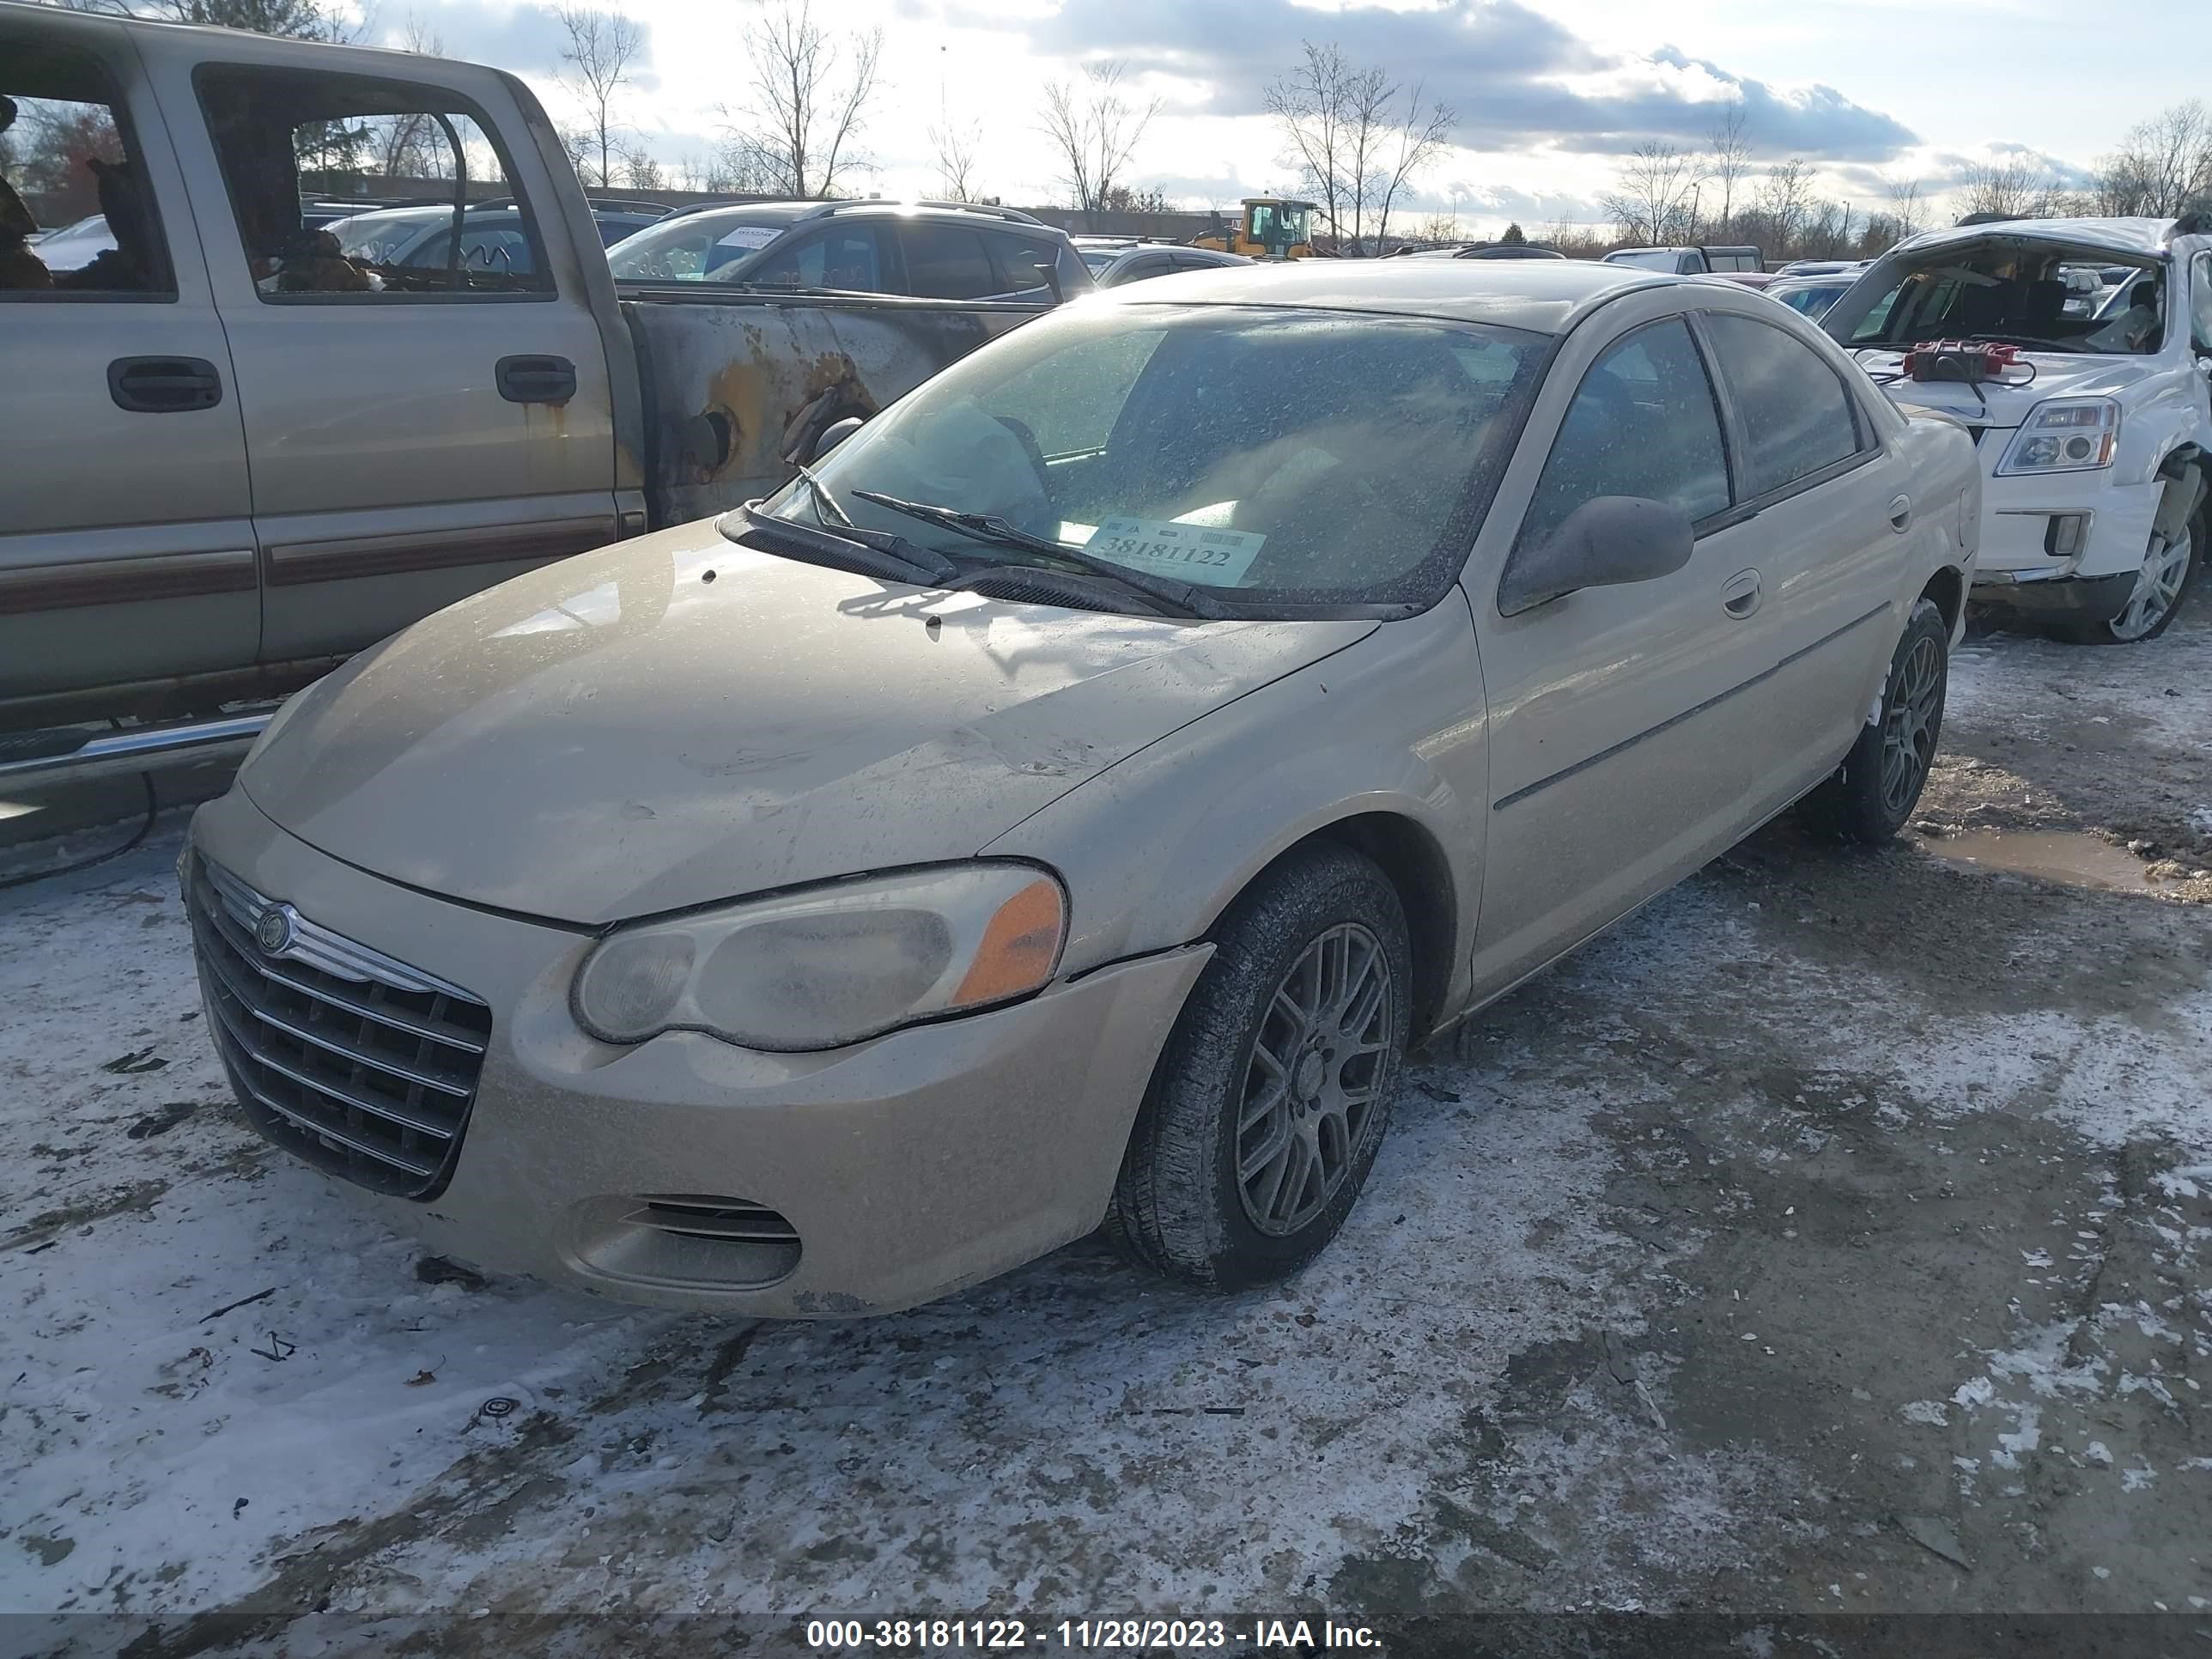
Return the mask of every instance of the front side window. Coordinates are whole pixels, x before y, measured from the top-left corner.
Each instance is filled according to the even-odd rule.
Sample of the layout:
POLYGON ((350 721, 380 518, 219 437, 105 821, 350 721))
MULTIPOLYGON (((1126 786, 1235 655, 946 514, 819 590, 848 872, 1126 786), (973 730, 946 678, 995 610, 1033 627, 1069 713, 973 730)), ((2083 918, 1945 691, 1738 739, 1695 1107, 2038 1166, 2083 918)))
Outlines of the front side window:
MULTIPOLYGON (((837 447, 816 471, 838 506, 862 527, 894 532, 957 560, 1008 558, 989 543, 867 501, 861 491, 999 518, 1029 535, 1210 589, 1255 608, 1433 601, 1458 574, 1549 351, 1547 337, 1486 325, 1267 307, 1133 306, 1066 307, 1003 337, 939 374, 837 447)), ((810 524, 833 524, 804 488, 781 496, 772 510, 810 524)))
POLYGON ((902 226, 900 234, 906 261, 909 292, 919 297, 953 300, 982 299, 1001 291, 981 234, 965 226, 917 222, 902 226))
POLYGON ((1725 510, 1731 501, 1725 447, 1711 382, 1686 324, 1677 317, 1641 327, 1606 349, 1588 371, 1568 408, 1522 525, 1516 548, 1541 546, 1577 507, 1599 496, 1627 496, 1666 501, 1680 507, 1695 522, 1725 510))
POLYGON ((1080 261, 1066 257, 1063 245, 1046 237, 996 231, 986 233, 986 241, 996 264, 994 294, 1035 303, 1050 302, 1055 283, 1064 295, 1073 289, 1090 286, 1088 274, 1080 261))
POLYGON ((879 235, 874 226, 848 223, 811 236, 793 239, 788 246, 777 249, 744 270, 738 279, 748 285, 767 288, 817 288, 867 293, 887 292, 879 235))
POLYGON ((1711 314, 1705 320, 1723 376, 1739 416, 1745 447, 1741 494, 1746 500, 1767 494, 1849 458, 1859 449, 1858 430, 1848 393, 1837 372, 1805 344, 1778 329, 1740 315, 1711 314))
POLYGON ((102 66, 82 54, 0 28, 0 298, 173 299, 176 292, 150 185, 131 143, 118 96, 102 66))
POLYGON ((264 301, 388 303, 429 297, 493 299, 551 293, 554 284, 542 257, 535 222, 480 111, 445 88, 339 74, 210 64, 194 76, 255 289, 264 301), (301 212, 303 195, 352 192, 363 174, 371 172, 432 181, 438 194, 450 189, 459 210, 433 208, 362 216, 344 228, 307 228, 301 212), (517 204, 501 227, 471 225, 464 204, 486 184, 517 204), (358 220, 377 222, 364 233, 358 220))

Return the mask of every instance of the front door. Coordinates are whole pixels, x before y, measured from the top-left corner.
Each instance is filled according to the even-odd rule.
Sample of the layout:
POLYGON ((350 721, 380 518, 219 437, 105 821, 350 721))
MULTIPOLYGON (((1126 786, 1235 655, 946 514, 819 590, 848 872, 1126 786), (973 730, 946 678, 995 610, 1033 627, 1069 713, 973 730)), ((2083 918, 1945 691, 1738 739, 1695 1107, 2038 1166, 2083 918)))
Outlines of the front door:
POLYGON ((1489 831, 1474 974, 1478 995, 1517 981, 1723 848, 1747 828, 1765 757, 1758 698, 1735 694, 1771 661, 1740 597, 1755 577, 1756 548, 1735 514, 1720 408, 1701 352, 1672 289, 1618 301, 1603 314, 1612 325, 1571 334, 1536 407, 1467 574, 1492 721, 1489 831), (1540 545, 1582 502, 1603 495, 1665 499, 1685 509, 1700 532, 1687 565, 1656 580, 1582 590, 1507 617, 1497 607, 1498 583, 1515 549, 1540 545))
POLYGON ((495 580, 614 539, 618 532, 607 356, 573 248, 557 229, 558 201, 539 158, 510 154, 505 137, 528 130, 497 76, 448 64, 372 77, 254 61, 259 45, 243 36, 193 69, 181 61, 160 88, 185 164, 206 180, 208 259, 236 369, 252 468, 253 513, 266 574, 262 654, 272 661, 355 649, 495 580), (335 243, 301 231, 298 198, 303 182, 359 167, 364 155, 398 154, 405 172, 444 191, 488 185, 517 203, 516 231, 492 253, 467 237, 439 264, 355 263, 336 257, 335 243))
POLYGON ((251 665, 260 622, 240 404, 185 191, 134 49, 115 21, 57 10, 0 22, 0 87, 15 118, 0 141, 0 700, 251 665), (22 238, 75 225, 82 228, 44 244, 22 238))

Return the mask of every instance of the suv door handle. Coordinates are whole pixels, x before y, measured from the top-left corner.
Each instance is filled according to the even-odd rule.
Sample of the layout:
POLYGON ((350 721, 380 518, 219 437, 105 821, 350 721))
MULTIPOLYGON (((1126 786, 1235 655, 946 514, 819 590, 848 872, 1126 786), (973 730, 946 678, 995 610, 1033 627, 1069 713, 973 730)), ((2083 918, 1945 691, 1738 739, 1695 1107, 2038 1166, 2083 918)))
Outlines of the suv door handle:
POLYGON ((1724 583, 1722 591, 1723 607, 1731 617, 1739 619, 1747 618, 1758 610, 1762 598, 1762 577, 1756 568, 1740 571, 1724 583))
POLYGON ((1911 520, 1912 507, 1909 496, 1900 494, 1893 499, 1888 508, 1888 521, 1893 531, 1902 534, 1908 527, 1911 520))
POLYGON ((559 356, 503 356, 496 364, 495 379, 501 396, 507 401, 519 404, 563 404, 574 398, 579 387, 575 367, 570 360, 559 356))
POLYGON ((188 412, 212 409, 221 403, 223 387, 215 364, 201 358, 137 356, 115 359, 107 366, 107 382, 112 399, 123 410, 144 413, 188 412))

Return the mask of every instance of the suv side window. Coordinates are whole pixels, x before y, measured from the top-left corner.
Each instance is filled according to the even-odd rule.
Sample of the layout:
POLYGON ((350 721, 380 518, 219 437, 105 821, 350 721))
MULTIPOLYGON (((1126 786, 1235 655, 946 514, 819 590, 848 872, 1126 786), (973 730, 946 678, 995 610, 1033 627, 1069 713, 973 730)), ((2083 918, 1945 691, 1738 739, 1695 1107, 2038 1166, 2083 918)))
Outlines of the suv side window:
POLYGON ((2192 322, 2192 345, 2199 355, 2212 356, 2212 252, 2197 255, 2191 264, 2191 313, 2192 322))
POLYGON ((966 226, 919 221, 901 225, 899 232, 906 262, 909 290, 915 296, 951 300, 981 299, 1001 292, 981 234, 966 226))
POLYGON ((173 301, 177 293, 156 208, 117 91, 103 66, 81 52, 0 30, 0 301, 26 298, 173 301))
POLYGON ((1811 349, 1777 327, 1739 314, 1708 313, 1704 321, 1715 350, 1719 374, 1729 392, 1743 430, 1741 498, 1749 499, 1772 493, 1851 456, 1860 450, 1859 425, 1842 377, 1811 349))
POLYGON ((208 64, 195 71, 195 82, 257 292, 264 302, 386 304, 434 298, 490 301, 552 295, 554 288, 530 204, 521 198, 491 125, 469 100, 442 87, 335 73, 208 64), (402 258, 416 240, 390 233, 349 245, 347 222, 320 231, 303 228, 301 196, 334 189, 371 166, 405 177, 495 186, 495 193, 515 203, 513 220, 485 238, 464 219, 462 244, 455 250, 449 222, 436 243, 434 264, 402 258))
POLYGON ((1667 501, 1682 508, 1694 522, 1726 510, 1731 500, 1718 407, 1702 359, 1683 319, 1676 316, 1639 327, 1606 349, 1582 380, 1559 431, 1518 534, 1516 548, 1541 546, 1577 507, 1600 495, 1620 495, 1667 501))
POLYGON ((793 246, 769 256, 761 265, 744 271, 744 282, 764 286, 818 287, 854 292, 878 293, 894 291, 884 279, 884 264, 878 229, 869 224, 850 223, 834 227, 811 238, 795 239, 793 246))

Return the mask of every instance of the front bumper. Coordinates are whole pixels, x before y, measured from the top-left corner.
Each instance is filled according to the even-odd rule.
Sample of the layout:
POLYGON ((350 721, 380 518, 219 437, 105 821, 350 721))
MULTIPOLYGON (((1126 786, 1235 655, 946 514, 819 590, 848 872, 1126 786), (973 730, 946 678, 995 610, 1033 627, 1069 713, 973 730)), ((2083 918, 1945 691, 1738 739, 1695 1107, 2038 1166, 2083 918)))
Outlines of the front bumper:
POLYGON ((1134 1115, 1162 1045, 1212 948, 1200 945, 1097 970, 1018 1005, 814 1055, 761 1054, 693 1033, 672 1033, 628 1048, 598 1042, 574 1025, 568 990, 589 935, 459 905, 389 883, 331 858, 278 829, 235 789, 196 814, 192 839, 200 854, 325 927, 472 991, 494 1011, 489 1045, 450 1182, 427 1203, 357 1192, 359 1199, 435 1250, 487 1267, 653 1305, 770 1317, 892 1312, 997 1274, 1093 1230, 1103 1218, 1134 1115), (696 1217, 716 1198, 775 1212, 796 1231, 796 1261, 651 1221, 653 1199, 682 1199, 696 1217))
MULTIPOLYGON (((2116 485, 2108 472, 2067 477, 1984 477, 1980 548, 1973 578, 1975 599, 2017 609, 2063 609, 2073 614, 2087 614, 2081 606, 2101 602, 2101 589, 2085 591, 2086 598, 2075 601, 2041 600, 2026 596, 2028 587, 2048 584, 2092 584, 2100 578, 2124 577, 2130 584, 2142 566, 2165 489, 2163 481, 2116 485), (2069 516, 2085 519, 2077 545, 2067 551, 2051 550, 2053 520, 2069 516)), ((1983 446, 2000 453, 2009 433, 1994 430, 1984 435, 1983 446)), ((1993 465, 1993 457, 1984 453, 1984 465, 1993 465)))

